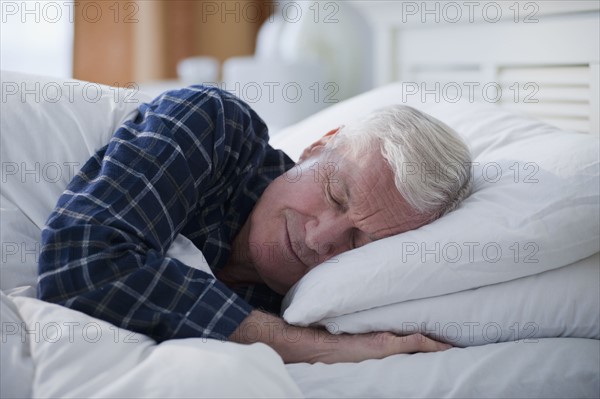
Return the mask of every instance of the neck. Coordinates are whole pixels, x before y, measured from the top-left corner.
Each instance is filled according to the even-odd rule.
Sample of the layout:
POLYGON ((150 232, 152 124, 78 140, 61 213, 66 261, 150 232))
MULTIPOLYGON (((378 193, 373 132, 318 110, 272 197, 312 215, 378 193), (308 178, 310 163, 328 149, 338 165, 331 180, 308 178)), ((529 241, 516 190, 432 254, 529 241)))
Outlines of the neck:
POLYGON ((222 270, 216 273, 216 277, 227 285, 231 287, 241 284, 249 284, 264 283, 251 260, 249 250, 249 220, 247 220, 238 234, 233 240, 231 256, 222 270))

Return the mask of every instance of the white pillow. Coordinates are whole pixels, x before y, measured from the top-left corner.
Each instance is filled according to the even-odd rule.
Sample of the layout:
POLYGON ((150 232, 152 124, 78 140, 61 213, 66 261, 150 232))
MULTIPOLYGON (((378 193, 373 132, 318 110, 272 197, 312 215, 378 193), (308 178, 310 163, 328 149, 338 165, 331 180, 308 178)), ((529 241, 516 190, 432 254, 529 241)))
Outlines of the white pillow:
POLYGON ((2 192, 0 196, 0 216, 1 220, 0 229, 0 240, 2 247, 0 263, 0 289, 6 291, 20 286, 35 285, 37 278, 37 267, 41 248, 40 246, 41 230, 14 204, 5 198, 2 192))
POLYGON ((133 90, 119 89, 92 83, 2 71, 1 75, 2 95, 1 109, 3 117, 0 122, 2 132, 0 154, 2 161, 2 193, 6 199, 17 205, 30 220, 41 229, 45 223, 58 198, 72 178, 95 151, 107 144, 114 131, 121 123, 135 115, 141 102, 149 100, 148 96, 133 90))
POLYGON ((600 253, 596 254, 573 264, 528 277, 451 294, 398 303, 336 317, 323 319, 317 323, 324 326, 332 333, 361 333, 375 331, 390 331, 403 335, 420 332, 433 338, 459 346, 485 345, 490 343, 523 340, 536 343, 539 338, 558 337, 570 337, 600 339, 600 253))
MULTIPOLYGON (((442 295, 511 280, 567 265, 598 252, 600 248, 599 221, 600 217, 598 137, 562 130, 489 104, 449 103, 424 104, 406 103, 424 111, 453 127, 469 144, 475 161, 473 194, 463 202, 457 210, 422 228, 384 239, 341 255, 315 268, 293 287, 284 299, 283 316, 290 323, 307 325, 326 318, 405 301, 442 295)), ((401 84, 395 84, 366 94, 337 105, 283 132, 276 142, 282 149, 297 156, 306 145, 331 128, 357 118, 383 105, 401 102, 401 84)))
MULTIPOLYGON (((97 150, 107 144, 115 130, 125 121, 134 117, 140 104, 151 99, 148 95, 134 90, 120 89, 82 81, 62 79, 2 71, 0 75, 2 91, 0 129, 0 158, 2 167, 0 201, 2 255, 0 261, 0 289, 7 290, 26 285, 36 286, 37 268, 40 246, 41 230, 60 196, 73 176, 97 150)), ((186 264, 212 274, 200 251, 186 238, 179 235, 166 255, 178 259, 186 264)))

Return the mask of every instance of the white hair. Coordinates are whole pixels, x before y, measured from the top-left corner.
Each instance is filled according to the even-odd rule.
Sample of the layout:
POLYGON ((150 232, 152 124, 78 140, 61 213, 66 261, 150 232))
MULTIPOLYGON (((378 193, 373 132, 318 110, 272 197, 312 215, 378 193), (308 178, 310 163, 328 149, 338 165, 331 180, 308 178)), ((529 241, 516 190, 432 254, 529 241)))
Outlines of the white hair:
POLYGON ((455 209, 461 201, 470 194, 472 184, 471 173, 471 156, 468 147, 454 130, 440 121, 411 107, 403 105, 392 105, 376 111, 357 123, 342 127, 334 139, 330 143, 330 149, 336 149, 342 145, 347 153, 360 157, 378 147, 382 155, 392 169, 397 189, 410 206, 422 215, 426 215, 428 223, 455 209))

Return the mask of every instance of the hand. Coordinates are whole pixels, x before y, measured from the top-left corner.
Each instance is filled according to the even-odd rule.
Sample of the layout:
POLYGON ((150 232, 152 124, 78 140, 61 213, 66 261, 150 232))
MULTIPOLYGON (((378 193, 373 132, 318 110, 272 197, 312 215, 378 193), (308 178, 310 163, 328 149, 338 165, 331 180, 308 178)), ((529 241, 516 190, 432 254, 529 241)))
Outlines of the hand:
POLYGON ((334 347, 327 351, 318 355, 318 361, 326 363, 349 362, 358 362, 369 359, 380 359, 397 354, 407 354, 421 352, 432 352, 443 351, 452 348, 452 346, 441 342, 436 341, 421 334, 417 333, 405 336, 399 336, 389 332, 374 332, 376 333, 359 334, 355 335, 345 334, 338 336, 348 341, 341 345, 343 346, 334 347))
POLYGON ((352 335, 348 334, 333 335, 322 329, 292 326, 286 323, 282 319, 260 311, 253 311, 242 323, 230 337, 230 341, 247 344, 257 342, 265 343, 277 351, 286 363, 308 362, 313 363, 320 362, 327 363, 350 362, 358 362, 369 359, 380 359, 394 354, 424 352, 434 352, 448 349, 452 346, 431 339, 419 334, 400 336, 387 332, 382 332, 352 335))

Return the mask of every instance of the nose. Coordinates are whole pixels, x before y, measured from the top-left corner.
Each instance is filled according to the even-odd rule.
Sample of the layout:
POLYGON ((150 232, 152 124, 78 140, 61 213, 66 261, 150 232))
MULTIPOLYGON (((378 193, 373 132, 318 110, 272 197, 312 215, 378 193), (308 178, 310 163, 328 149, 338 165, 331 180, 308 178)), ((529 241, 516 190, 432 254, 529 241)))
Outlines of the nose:
POLYGON ((333 211, 327 211, 315 218, 311 218, 305 225, 306 232, 305 243, 308 247, 318 255, 320 264, 334 256, 351 249, 352 244, 351 240, 352 226, 347 216, 341 213, 333 211))

